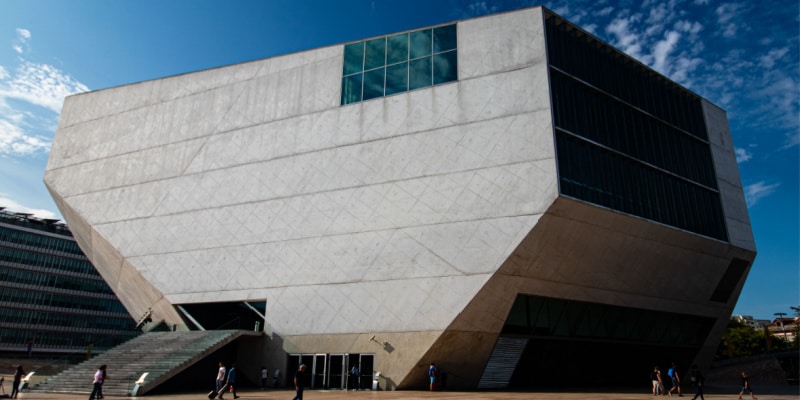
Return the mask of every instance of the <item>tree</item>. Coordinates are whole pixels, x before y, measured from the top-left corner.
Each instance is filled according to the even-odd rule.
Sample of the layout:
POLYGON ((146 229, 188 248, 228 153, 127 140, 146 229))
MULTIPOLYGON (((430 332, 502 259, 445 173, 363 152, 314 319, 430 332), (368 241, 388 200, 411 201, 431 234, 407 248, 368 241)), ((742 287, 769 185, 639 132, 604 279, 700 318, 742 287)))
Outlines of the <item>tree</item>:
POLYGON ((724 359, 728 358, 748 356, 767 352, 767 345, 765 336, 763 332, 741 323, 734 320, 730 320, 717 351, 714 359, 724 359))

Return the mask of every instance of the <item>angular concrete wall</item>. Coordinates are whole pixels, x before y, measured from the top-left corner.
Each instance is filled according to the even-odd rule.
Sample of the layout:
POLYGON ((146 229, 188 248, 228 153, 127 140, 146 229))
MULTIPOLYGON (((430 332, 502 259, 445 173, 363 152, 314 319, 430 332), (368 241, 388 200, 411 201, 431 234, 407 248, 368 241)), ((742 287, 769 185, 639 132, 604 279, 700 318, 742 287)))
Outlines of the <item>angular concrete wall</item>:
POLYGON ((268 299, 267 329, 283 338, 286 350, 362 352, 375 351, 368 334, 381 333, 406 343, 403 349, 377 358, 378 367, 398 382, 514 250, 557 195, 541 8, 458 23, 459 81, 347 106, 339 106, 343 48, 335 46, 73 96, 66 101, 44 180, 57 198, 75 212, 66 217, 72 227, 91 231, 93 260, 134 316, 153 306, 156 320, 179 322, 166 304, 268 299), (335 339, 354 335, 351 344, 335 339))

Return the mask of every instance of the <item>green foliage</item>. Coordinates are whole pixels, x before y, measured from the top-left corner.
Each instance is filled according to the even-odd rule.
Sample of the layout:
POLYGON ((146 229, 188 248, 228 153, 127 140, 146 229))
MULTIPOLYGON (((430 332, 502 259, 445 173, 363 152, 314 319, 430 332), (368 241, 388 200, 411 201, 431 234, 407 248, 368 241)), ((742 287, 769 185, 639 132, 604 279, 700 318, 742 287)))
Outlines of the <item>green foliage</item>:
POLYGON ((753 355, 767 352, 767 342, 763 331, 757 330, 731 319, 724 334, 714 359, 724 359, 734 357, 740 357, 753 355))

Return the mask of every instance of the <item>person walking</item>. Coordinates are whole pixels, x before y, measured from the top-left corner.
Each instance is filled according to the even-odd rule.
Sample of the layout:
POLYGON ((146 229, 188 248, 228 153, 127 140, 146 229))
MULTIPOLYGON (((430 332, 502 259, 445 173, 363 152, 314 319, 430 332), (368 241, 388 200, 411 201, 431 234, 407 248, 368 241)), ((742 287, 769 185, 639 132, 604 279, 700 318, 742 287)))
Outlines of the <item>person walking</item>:
POLYGON ((349 372, 350 377, 349 381, 350 388, 353 390, 358 390, 359 388, 360 376, 359 377, 360 372, 358 367, 354 364, 351 368, 349 372))
POLYGON ((93 389, 89 396, 89 400, 102 399, 102 387, 106 374, 107 365, 103 364, 98 369, 95 373, 93 379, 93 389))
POLYGON ((752 387, 750 384, 749 378, 746 372, 742 372, 741 375, 741 388, 738 397, 738 399, 742 399, 742 397, 745 392, 749 392, 752 399, 755 400, 756 398, 752 389, 752 387))
MULTIPOLYGON (((239 397, 236 390, 236 365, 237 364, 233 363, 227 374, 227 381, 226 386, 229 385, 229 389, 232 393, 234 399, 238 399, 239 397)), ((219 397, 222 398, 222 396, 219 397)), ((224 393, 224 388, 223 391, 224 393)))
POLYGON ((273 371, 273 387, 276 388, 278 387, 279 380, 280 374, 280 370, 281 369, 277 368, 273 371))
POLYGON ((670 369, 668 371, 668 375, 671 380, 671 387, 669 390, 670 396, 673 391, 677 390, 678 396, 681 397, 683 396, 681 390, 680 383, 680 378, 678 373, 678 369, 677 364, 673 362, 670 369))
POLYGON ((428 371, 430 386, 430 391, 434 391, 436 388, 436 381, 438 373, 437 367, 436 367, 435 363, 432 362, 429 367, 429 371, 428 371))
POLYGON ((689 374, 691 384, 695 387, 695 394, 692 400, 696 400, 698 396, 702 400, 704 400, 703 389, 704 382, 704 378, 697 365, 696 364, 691 367, 690 376, 689 374))
POLYGON ((295 373, 293 380, 295 387, 296 391, 296 395, 292 400, 303 400, 303 391, 305 386, 306 380, 306 364, 301 364, 298 369, 295 373))
POLYGON ((659 367, 656 365, 651 373, 651 376, 653 395, 665 395, 667 394, 665 389, 659 367))
POLYGON ((25 372, 22 365, 19 365, 16 370, 13 378, 12 389, 10 396, 10 398, 17 398, 18 393, 22 378, 25 374, 25 372))
POLYGON ((222 388, 225 387, 225 382, 227 369, 222 362, 219 362, 219 366, 217 375, 215 381, 215 390, 221 400, 223 397, 224 391, 221 391, 222 388))
POLYGON ((267 385, 268 376, 268 371, 266 367, 262 365, 261 372, 261 384, 262 390, 265 390, 267 385))

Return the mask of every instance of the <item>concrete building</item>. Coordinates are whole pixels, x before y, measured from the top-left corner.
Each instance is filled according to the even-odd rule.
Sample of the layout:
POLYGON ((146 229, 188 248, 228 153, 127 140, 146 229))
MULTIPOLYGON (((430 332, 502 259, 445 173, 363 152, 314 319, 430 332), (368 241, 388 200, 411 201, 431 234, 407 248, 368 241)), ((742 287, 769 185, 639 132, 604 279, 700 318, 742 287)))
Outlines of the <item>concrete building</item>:
POLYGON ((29 214, 10 212, 0 206, 0 353, 21 358, 26 356, 35 357, 61 357, 71 354, 82 357, 92 345, 93 352, 102 352, 141 334, 125 309, 76 244, 68 227, 60 221, 36 218, 29 214))
POLYGON ((772 321, 763 319, 756 319, 752 316, 746 315, 735 315, 731 318, 737 322, 750 327, 756 330, 760 330, 772 323, 772 321))
POLYGON ((237 361, 243 374, 255 376, 261 364, 291 372, 300 361, 311 367, 314 387, 344 387, 347 368, 359 363, 366 382, 373 371, 380 371, 382 388, 425 388, 431 361, 448 371, 450 386, 458 388, 626 383, 660 364, 710 363, 756 254, 725 111, 541 7, 535 7, 72 96, 66 99, 44 179, 80 244, 133 316, 149 313, 153 321, 184 329, 215 329, 232 321, 265 331, 264 345, 237 361))

